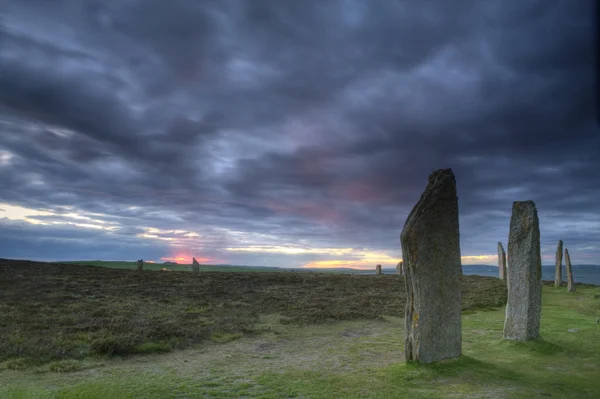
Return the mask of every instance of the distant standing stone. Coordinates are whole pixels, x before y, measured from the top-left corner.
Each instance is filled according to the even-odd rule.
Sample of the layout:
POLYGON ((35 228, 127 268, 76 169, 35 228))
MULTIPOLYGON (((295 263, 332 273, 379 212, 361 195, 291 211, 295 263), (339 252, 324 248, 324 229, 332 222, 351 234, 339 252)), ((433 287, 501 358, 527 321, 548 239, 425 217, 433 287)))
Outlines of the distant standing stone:
POLYGON ((400 275, 404 275, 403 264, 403 262, 401 261, 397 263, 396 270, 396 274, 400 275))
POLYGON ((541 259, 539 221, 536 207, 534 201, 518 201, 513 203, 508 246, 508 262, 507 277, 508 297, 503 335, 504 339, 523 341, 535 338, 539 336, 542 293, 541 274, 541 259))
POLYGON ((199 264, 195 258, 193 258, 192 269, 193 272, 195 273, 199 273, 200 269, 200 265, 199 264))
POLYGON ((137 261, 137 269, 139 272, 143 271, 143 260, 141 259, 137 261))
POLYGON ((562 267, 563 245, 563 241, 559 240, 557 247, 556 253, 555 268, 555 287, 562 286, 562 267))
POLYGON ((407 297, 405 313, 405 357, 407 361, 415 361, 429 363, 459 356, 461 352, 461 284, 462 272, 459 233, 459 219, 455 177, 451 169, 441 169, 432 173, 429 177, 427 186, 421 197, 409 215, 400 236, 403 256, 403 263, 406 273, 405 282, 407 297))
POLYGON ((568 292, 575 292, 576 290, 575 284, 572 272, 572 268, 569 254, 568 249, 565 248, 564 252, 566 269, 568 284, 568 292))
POLYGON ((499 278, 502 280, 506 280, 507 278, 506 274, 507 270, 506 269, 506 254, 501 242, 498 242, 498 260, 499 274, 499 278))
POLYGON ((382 274, 382 270, 381 265, 377 265, 376 268, 376 275, 380 275, 382 274))

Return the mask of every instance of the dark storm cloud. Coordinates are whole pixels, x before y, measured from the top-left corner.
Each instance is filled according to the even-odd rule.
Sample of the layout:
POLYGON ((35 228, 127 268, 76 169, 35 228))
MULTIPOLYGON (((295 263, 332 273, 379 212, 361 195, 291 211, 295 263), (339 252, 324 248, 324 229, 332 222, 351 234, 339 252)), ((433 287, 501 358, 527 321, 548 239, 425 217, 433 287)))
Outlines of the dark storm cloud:
MULTIPOLYGON (((5 8, 0 49, 0 173, 1 202, 55 212, 40 222, 70 223, 68 216, 55 216, 59 206, 72 207, 77 213, 97 213, 120 228, 89 240, 108 248, 127 236, 139 241, 148 227, 161 230, 145 241, 163 249, 192 231, 202 236, 188 245, 239 263, 315 261, 322 254, 277 258, 277 254, 229 252, 223 249, 255 245, 299 245, 308 248, 365 248, 400 257, 398 237, 405 218, 426 185, 428 174, 438 168, 452 167, 457 177, 463 255, 494 254, 496 241, 506 241, 512 200, 534 199, 539 207, 544 248, 549 250, 560 237, 587 256, 600 256, 597 223, 600 212, 600 135, 595 114, 594 73, 593 1, 553 1, 509 2, 317 1, 180 1, 168 3, 153 1, 13 1, 5 8)), ((49 230, 32 226, 43 237, 49 230)))

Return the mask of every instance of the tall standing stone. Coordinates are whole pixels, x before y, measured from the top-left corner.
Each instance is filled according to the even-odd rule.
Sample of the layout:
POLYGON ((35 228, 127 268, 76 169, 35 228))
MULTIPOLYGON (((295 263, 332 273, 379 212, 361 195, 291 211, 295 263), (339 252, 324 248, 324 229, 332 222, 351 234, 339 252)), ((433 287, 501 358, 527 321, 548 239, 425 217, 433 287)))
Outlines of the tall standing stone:
POLYGON ((141 259, 137 261, 137 270, 140 272, 144 271, 143 270, 143 260, 141 259))
POLYGON ((380 275, 382 274, 382 270, 381 265, 376 265, 376 275, 380 275))
POLYGON ((199 273, 200 269, 200 265, 199 264, 195 258, 193 258, 192 269, 193 272, 195 273, 199 273))
POLYGON ((501 242, 498 242, 498 261, 499 273, 499 277, 502 281, 507 279, 506 272, 507 274, 506 265, 507 261, 506 260, 506 254, 501 242))
POLYGON ((401 261, 397 263, 396 270, 396 274, 400 275, 404 275, 403 264, 403 262, 401 261))
POLYGON ((406 220, 400 238, 406 275, 405 280, 407 299, 405 314, 405 357, 407 361, 415 361, 429 363, 459 356, 461 352, 461 283, 462 273, 459 232, 458 202, 455 177, 451 169, 440 169, 430 175, 426 189, 406 220))
POLYGON ((513 203, 508 246, 508 256, 509 266, 507 272, 508 297, 503 335, 504 339, 523 341, 535 338, 539 335, 542 293, 541 274, 541 259, 539 221, 536 207, 534 201, 518 201, 513 203))
POLYGON ((556 253, 555 268, 555 281, 554 285, 555 287, 562 286, 562 264, 563 248, 563 244, 562 240, 559 240, 557 247, 556 253))
POLYGON ((568 292, 575 292, 576 290, 575 284, 572 272, 572 269, 571 262, 569 254, 568 249, 565 248, 564 252, 567 277, 568 283, 568 292))

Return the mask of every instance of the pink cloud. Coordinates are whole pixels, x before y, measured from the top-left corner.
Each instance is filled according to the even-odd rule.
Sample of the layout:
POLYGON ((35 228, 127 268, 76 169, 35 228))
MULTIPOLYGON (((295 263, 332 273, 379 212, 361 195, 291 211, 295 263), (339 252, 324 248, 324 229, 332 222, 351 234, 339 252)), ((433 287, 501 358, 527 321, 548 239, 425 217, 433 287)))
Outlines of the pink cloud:
POLYGON ((327 206, 318 204, 286 205, 268 200, 266 203, 267 207, 274 211, 286 214, 303 216, 314 220, 331 222, 336 223, 341 223, 344 219, 342 215, 336 210, 327 206))
POLYGON ((379 189, 365 182, 359 181, 353 181, 341 184, 335 189, 340 191, 346 197, 357 202, 366 203, 370 203, 383 202, 385 199, 383 192, 379 189))

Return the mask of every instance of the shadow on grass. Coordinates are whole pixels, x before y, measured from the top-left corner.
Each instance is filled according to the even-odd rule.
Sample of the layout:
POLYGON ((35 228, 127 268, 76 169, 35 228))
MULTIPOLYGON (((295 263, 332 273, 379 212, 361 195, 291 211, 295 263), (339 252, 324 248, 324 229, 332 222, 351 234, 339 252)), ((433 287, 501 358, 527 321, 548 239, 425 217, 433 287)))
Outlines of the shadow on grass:
POLYGON ((557 344, 547 341, 541 337, 532 340, 524 341, 502 340, 500 344, 521 351, 527 351, 533 354, 540 355, 554 355, 563 352, 569 348, 566 348, 557 344))
POLYGON ((428 375, 433 378, 454 377, 463 377, 468 376, 476 380, 487 380, 492 379, 496 380, 501 379, 514 381, 522 379, 520 374, 506 368, 465 355, 461 355, 459 358, 446 360, 436 363, 426 364, 415 362, 410 362, 406 364, 406 369, 409 374, 414 373, 418 375, 428 375))

